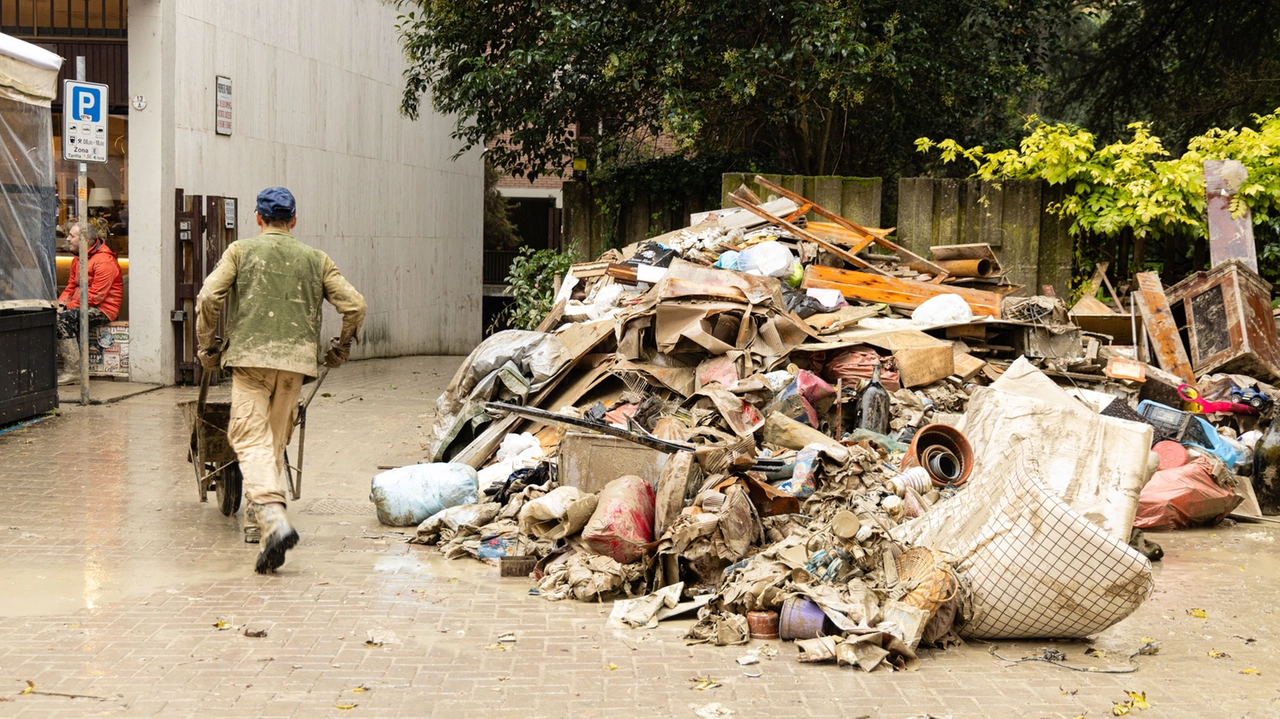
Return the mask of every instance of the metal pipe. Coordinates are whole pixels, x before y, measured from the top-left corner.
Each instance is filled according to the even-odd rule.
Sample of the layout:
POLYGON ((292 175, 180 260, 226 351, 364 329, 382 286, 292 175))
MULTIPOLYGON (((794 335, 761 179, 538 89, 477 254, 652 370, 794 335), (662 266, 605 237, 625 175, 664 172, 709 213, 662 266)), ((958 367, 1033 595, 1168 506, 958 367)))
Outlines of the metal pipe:
POLYGON ((936 260, 933 262, 943 268, 950 274, 957 277, 988 277, 992 274, 994 269, 989 259, 936 260))
MULTIPOLYGON (((89 381, 89 324, 88 320, 89 302, 88 275, 88 225, 86 216, 87 212, 87 164, 81 161, 78 168, 77 209, 79 229, 79 266, 78 281, 80 286, 79 313, 80 365, 80 405, 85 406, 90 404, 89 381)), ((76 81, 84 81, 86 76, 86 60, 84 56, 76 56, 76 81)), ((64 98, 64 113, 70 111, 75 106, 68 98, 64 98)))

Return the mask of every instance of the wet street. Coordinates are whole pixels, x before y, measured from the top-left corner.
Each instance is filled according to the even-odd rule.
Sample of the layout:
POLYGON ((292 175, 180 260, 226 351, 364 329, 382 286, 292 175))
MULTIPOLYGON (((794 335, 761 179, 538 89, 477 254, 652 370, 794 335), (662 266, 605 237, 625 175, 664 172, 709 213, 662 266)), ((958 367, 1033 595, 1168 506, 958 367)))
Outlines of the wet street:
POLYGON ((1100 717, 1132 693, 1144 693, 1151 708, 1132 707, 1131 717, 1280 717, 1280 526, 1242 524, 1152 537, 1167 553, 1155 569, 1156 593, 1133 616, 1088 642, 973 643, 946 651, 925 651, 920 671, 894 674, 797 663, 794 644, 772 642, 779 654, 747 668, 734 662, 749 647, 684 646, 689 620, 664 623, 654 630, 606 630, 609 606, 547 601, 528 595, 529 579, 499 579, 497 568, 469 560, 446 561, 434 549, 403 543, 407 530, 380 526, 366 497, 377 467, 419 462, 436 397, 462 358, 417 357, 351 363, 332 373, 309 414, 303 498, 289 507, 303 540, 277 576, 254 575, 255 546, 243 544, 238 517, 222 517, 214 503, 198 503, 179 402, 196 396, 191 388, 159 390, 106 405, 65 407, 61 416, 0 435, 0 717, 646 717, 761 716, 902 718, 927 714, 957 717, 1100 717), (1047 645, 1063 651, 1072 667, 1135 673, 1074 671, 1040 662, 1002 662, 1040 654, 1047 645), (1150 638, 1160 643, 1158 654, 1127 659, 1150 638), (719 687, 693 689, 701 677, 715 678, 719 687), (497 641, 513 631, 515 644, 497 641))

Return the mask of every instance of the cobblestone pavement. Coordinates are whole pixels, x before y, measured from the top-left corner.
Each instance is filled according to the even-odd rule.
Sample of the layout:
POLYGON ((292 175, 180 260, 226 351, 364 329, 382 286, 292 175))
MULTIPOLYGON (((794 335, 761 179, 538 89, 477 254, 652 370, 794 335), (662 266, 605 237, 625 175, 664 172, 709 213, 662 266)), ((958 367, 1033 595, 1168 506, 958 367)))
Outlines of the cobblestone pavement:
MULTIPOLYGON (((1163 643, 1159 655, 1138 657, 1136 674, 1078 673, 1040 663, 1006 664, 979 642, 945 652, 927 652, 917 673, 864 673, 831 665, 799 665, 793 645, 775 643, 780 655, 744 671, 735 661, 744 648, 685 647, 681 638, 689 622, 664 623, 654 630, 619 632, 603 629, 609 606, 545 601, 527 594, 528 579, 498 579, 496 568, 468 560, 451 562, 378 524, 365 497, 376 467, 420 460, 420 432, 459 358, 405 358, 353 363, 333 373, 310 413, 305 497, 290 508, 304 539, 277 576, 253 575, 254 546, 242 544, 237 522, 196 501, 178 401, 194 396, 191 389, 165 389, 104 406, 66 408, 64 415, 0 437, 0 717, 696 717, 695 709, 715 702, 739 716, 903 718, 927 713, 960 717, 1065 717, 1106 715, 1127 690, 1145 692, 1152 707, 1133 717, 1280 717, 1277 530, 1249 524, 1158 536, 1167 554, 1157 568, 1156 593, 1134 616, 1094 639, 1106 657, 1085 657, 1086 643, 1054 642, 1077 667, 1120 668, 1147 636, 1163 643), (689 680, 710 675, 722 684, 709 692, 693 690, 689 680), (370 629, 390 632, 382 646, 365 645, 370 629), (268 629, 265 638, 245 637, 245 625, 268 629), (517 635, 514 647, 496 645, 506 631, 517 635)), ((1000 643, 1006 658, 1038 654, 1046 642, 1000 643)))

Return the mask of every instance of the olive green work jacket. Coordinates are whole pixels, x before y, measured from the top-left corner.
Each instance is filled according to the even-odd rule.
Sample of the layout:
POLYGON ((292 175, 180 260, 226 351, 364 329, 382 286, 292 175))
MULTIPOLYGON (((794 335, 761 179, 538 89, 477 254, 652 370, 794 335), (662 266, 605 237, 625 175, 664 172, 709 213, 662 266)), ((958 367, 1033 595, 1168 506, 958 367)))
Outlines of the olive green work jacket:
POLYGON ((227 299, 226 337, 222 357, 222 367, 252 367, 292 371, 316 378, 321 354, 320 337, 322 300, 328 300, 343 317, 340 344, 357 335, 367 310, 363 296, 347 282, 328 255, 295 239, 286 229, 268 228, 261 235, 232 242, 204 283, 197 299, 197 339, 201 349, 213 349, 223 300, 227 299))

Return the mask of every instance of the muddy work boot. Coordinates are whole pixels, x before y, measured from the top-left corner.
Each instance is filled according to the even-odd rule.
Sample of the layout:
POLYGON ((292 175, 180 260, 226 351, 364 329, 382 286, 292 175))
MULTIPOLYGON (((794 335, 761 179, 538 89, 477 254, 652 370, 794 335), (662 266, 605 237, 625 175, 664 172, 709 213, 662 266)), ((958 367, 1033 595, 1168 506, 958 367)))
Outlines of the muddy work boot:
POLYGON ((77 339, 63 339, 58 341, 57 348, 57 385, 63 385, 80 384, 80 347, 77 339))
POLYGON ((256 515, 260 532, 260 541, 262 548, 256 562, 255 571, 260 574, 273 573, 285 562, 285 552, 297 545, 299 537, 288 521, 284 506, 278 503, 252 505, 256 515))
POLYGON ((256 544, 260 542, 260 532, 255 505, 249 504, 244 511, 243 520, 244 539, 245 543, 256 544))

